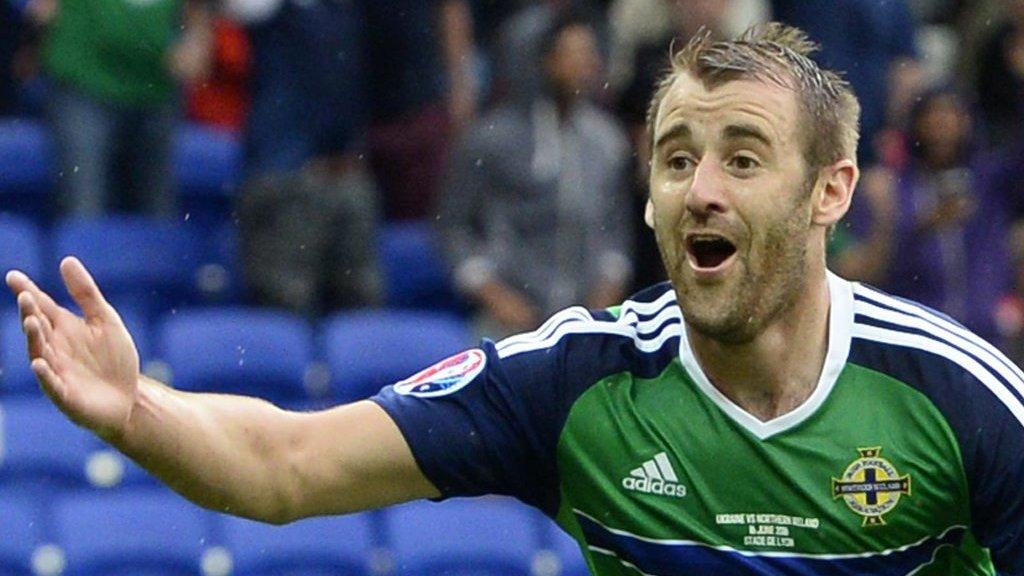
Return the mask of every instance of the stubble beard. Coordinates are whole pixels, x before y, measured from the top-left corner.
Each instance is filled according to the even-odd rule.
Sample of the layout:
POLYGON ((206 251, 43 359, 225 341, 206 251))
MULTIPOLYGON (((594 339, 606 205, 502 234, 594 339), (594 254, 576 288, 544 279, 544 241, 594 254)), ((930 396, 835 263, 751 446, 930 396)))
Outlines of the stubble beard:
POLYGON ((798 202, 791 209, 787 218, 776 223, 766 231, 760 242, 755 241, 753 249, 745 254, 737 254, 738 261, 733 265, 742 268, 717 286, 703 286, 698 284, 689 273, 685 250, 676 252, 675 247, 685 246, 680 234, 670 233, 666 240, 661 233, 656 234, 664 264, 677 294, 677 298, 685 320, 690 329, 710 339, 732 345, 748 343, 764 331, 772 322, 794 307, 806 285, 807 269, 807 244, 809 229, 803 218, 803 202, 798 202), (665 248, 665 241, 673 243, 674 249, 669 253, 665 248))

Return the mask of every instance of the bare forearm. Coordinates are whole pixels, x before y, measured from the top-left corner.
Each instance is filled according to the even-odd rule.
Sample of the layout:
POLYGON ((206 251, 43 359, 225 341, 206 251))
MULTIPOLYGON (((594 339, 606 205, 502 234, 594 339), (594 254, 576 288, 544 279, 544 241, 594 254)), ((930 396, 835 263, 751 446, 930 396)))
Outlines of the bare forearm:
POLYGON ((289 420, 296 416, 258 399, 245 397, 189 393, 172 389, 143 376, 139 383, 138 397, 124 433, 113 441, 118 448, 186 498, 207 508, 272 522, 288 520, 293 503, 289 491, 290 482, 284 476, 287 472, 287 450, 294 441, 288 438, 289 420))
POLYGON ((313 515, 340 514, 375 508, 413 499, 440 495, 422 474, 396 425, 377 405, 364 401, 314 413, 286 412, 263 400, 239 396, 189 393, 175 390, 143 377, 130 421, 123 435, 114 442, 117 447, 189 500, 210 509, 273 523, 282 523, 313 515))

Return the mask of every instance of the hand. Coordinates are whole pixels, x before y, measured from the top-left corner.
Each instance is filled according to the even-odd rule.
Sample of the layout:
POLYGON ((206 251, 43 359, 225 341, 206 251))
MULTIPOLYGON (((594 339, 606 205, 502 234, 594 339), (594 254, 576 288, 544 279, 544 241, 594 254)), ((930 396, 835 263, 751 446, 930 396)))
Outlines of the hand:
POLYGON ((24 9, 27 20, 36 26, 42 27, 47 25, 52 22, 59 12, 60 6, 58 0, 29 0, 24 9))
POLYGON ((69 256, 60 263, 60 272, 68 291, 84 313, 84 319, 60 306, 20 271, 10 271, 5 278, 8 286, 16 296, 23 329, 26 334, 31 367, 42 388, 59 409, 75 422, 92 430, 104 440, 115 441, 125 430, 136 400, 139 372, 138 352, 121 318, 100 292, 93 279, 79 260, 69 256))
POLYGON ((480 288, 477 294, 478 299, 490 316, 513 331, 522 331, 531 330, 537 327, 540 321, 540 313, 531 301, 524 295, 514 289, 496 281, 490 281, 480 288))
POLYGON ((861 188, 870 208, 873 218, 878 224, 890 226, 896 218, 896 200, 894 192, 895 188, 894 176, 891 170, 881 167, 873 167, 864 171, 861 182, 861 188))
POLYGON ((212 66, 212 47, 208 34, 198 32, 185 35, 182 40, 173 45, 167 57, 167 65, 172 75, 180 82, 185 85, 191 84, 203 79, 209 74, 212 66))

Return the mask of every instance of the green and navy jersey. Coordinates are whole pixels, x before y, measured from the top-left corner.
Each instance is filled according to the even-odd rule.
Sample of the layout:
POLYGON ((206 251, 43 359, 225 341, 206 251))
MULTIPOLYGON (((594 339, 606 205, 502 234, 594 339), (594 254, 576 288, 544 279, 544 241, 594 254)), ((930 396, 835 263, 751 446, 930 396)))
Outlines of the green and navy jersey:
POLYGON ((825 363, 815 391, 798 409, 763 423, 721 394, 708 380, 690 348, 675 295, 668 283, 645 290, 614 310, 595 312, 573 307, 554 316, 537 330, 465 352, 384 390, 373 399, 396 421, 423 472, 446 497, 493 493, 511 495, 542 509, 578 541, 595 575, 784 574, 1024 574, 1024 375, 997 350, 948 318, 913 303, 830 275, 829 343, 825 363))

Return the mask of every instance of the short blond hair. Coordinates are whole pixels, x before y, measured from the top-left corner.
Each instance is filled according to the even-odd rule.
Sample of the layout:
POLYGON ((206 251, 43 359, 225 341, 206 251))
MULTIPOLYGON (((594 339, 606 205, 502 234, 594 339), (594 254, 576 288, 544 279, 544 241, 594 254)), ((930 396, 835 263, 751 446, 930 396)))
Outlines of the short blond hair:
POLYGON ((740 79, 752 79, 775 84, 795 91, 803 117, 801 124, 805 158, 810 169, 818 169, 842 159, 855 160, 859 135, 860 106, 849 84, 835 72, 822 69, 808 56, 819 48, 801 29, 775 22, 750 27, 737 40, 715 41, 707 30, 700 32, 679 50, 672 49, 670 67, 658 82, 647 112, 647 132, 653 142, 656 118, 662 101, 672 85, 679 76, 688 73, 709 87, 740 79))

